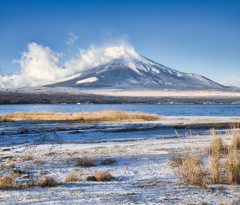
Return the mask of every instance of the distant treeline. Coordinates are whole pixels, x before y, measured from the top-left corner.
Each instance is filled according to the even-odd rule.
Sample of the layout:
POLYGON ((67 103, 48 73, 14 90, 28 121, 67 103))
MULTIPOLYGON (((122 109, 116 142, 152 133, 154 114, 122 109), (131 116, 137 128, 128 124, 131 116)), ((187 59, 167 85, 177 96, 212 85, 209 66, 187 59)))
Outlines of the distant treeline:
POLYGON ((63 103, 70 104, 82 103, 105 104, 137 104, 141 103, 150 104, 205 104, 203 103, 210 104, 240 104, 240 97, 213 97, 215 98, 209 97, 173 97, 119 97, 99 95, 87 94, 81 94, 77 95, 71 94, 42 94, 36 93, 36 94, 12 92, 0 91, 0 104, 59 104, 63 103))

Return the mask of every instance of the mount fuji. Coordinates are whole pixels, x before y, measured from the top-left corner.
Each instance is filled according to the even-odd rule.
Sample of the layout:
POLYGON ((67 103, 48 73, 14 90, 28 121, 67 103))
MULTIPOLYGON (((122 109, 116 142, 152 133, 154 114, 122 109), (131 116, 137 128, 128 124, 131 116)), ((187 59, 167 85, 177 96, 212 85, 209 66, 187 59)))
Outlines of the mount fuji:
POLYGON ((83 89, 109 89, 132 90, 207 90, 230 91, 236 90, 234 89, 236 88, 224 86, 198 74, 181 72, 177 70, 164 66, 136 53, 133 49, 127 49, 120 47, 116 47, 111 50, 111 52, 103 55, 110 57, 107 63, 104 63, 81 72, 77 72, 73 75, 67 78, 43 85, 45 87, 69 87, 83 89))

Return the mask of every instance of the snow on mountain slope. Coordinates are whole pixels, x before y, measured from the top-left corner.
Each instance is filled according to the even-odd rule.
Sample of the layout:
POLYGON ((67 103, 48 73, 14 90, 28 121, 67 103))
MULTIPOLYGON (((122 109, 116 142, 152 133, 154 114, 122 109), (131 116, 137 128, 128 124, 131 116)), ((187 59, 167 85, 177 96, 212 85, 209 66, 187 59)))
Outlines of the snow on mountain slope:
POLYGON ((109 62, 89 69, 85 71, 77 73, 73 76, 69 76, 69 78, 45 85, 48 87, 73 87, 83 89, 107 89, 140 90, 221 90, 230 91, 234 88, 223 86, 203 76, 191 73, 184 73, 167 67, 146 58, 136 53, 132 48, 111 47, 105 50, 104 55, 111 59, 109 62))

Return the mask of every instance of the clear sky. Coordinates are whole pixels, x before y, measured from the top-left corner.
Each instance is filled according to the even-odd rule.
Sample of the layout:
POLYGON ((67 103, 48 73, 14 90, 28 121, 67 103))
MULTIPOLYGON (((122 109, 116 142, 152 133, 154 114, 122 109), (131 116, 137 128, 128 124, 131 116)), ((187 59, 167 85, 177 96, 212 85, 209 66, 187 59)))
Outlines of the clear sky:
POLYGON ((13 60, 20 60, 22 51, 26 51, 28 44, 32 42, 45 46, 56 52, 67 52, 69 46, 67 42, 72 34, 74 41, 74 48, 81 48, 85 49, 93 44, 100 45, 109 41, 115 41, 119 39, 123 39, 133 45, 136 51, 142 55, 157 62, 167 66, 181 71, 201 74, 218 82, 240 86, 240 0, 206 0, 0 0, 0 74, 7 75, 20 71, 19 64, 12 63, 13 60))

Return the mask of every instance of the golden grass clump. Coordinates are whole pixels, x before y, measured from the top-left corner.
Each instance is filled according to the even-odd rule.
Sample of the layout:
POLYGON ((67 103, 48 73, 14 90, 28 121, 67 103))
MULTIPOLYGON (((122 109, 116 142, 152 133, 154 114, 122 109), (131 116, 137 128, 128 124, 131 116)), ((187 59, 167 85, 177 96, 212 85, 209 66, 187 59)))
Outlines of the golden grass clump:
POLYGON ((196 185, 202 186, 206 184, 240 184, 240 156, 238 148, 239 138, 239 132, 236 132, 234 128, 232 131, 232 136, 230 146, 225 145, 220 137, 216 135, 214 130, 211 131, 212 138, 211 136, 210 145, 208 151, 209 163, 204 164, 200 161, 199 157, 186 155, 183 155, 179 157, 173 157, 170 162, 176 173, 180 178, 183 182, 191 184, 196 185))
POLYGON ((68 183, 73 182, 80 181, 81 179, 81 175, 83 175, 83 173, 82 173, 70 172, 72 173, 68 173, 65 177, 64 182, 68 183))
POLYGON ((96 171, 95 175, 94 173, 94 177, 95 177, 97 181, 109 181, 114 178, 109 172, 105 171, 96 171))
POLYGON ((215 132, 212 132, 213 137, 211 138, 215 139, 210 142, 210 145, 209 152, 210 158, 209 168, 210 176, 209 183, 214 184, 220 184, 224 183, 231 184, 240 184, 240 159, 238 151, 238 149, 240 145, 240 136, 239 132, 232 130, 231 145, 227 147, 226 145, 223 145, 223 143, 218 136, 216 136, 215 132), (222 150, 225 150, 224 155, 225 153, 227 158, 224 164, 223 162, 225 159, 222 150))
POLYGON ((211 132, 210 145, 208 151, 209 154, 214 157, 219 157, 225 148, 224 147, 222 139, 218 136, 216 134, 214 129, 212 129, 211 132))
POLYGON ((180 167, 181 177, 181 178, 183 182, 195 185, 203 186, 204 184, 204 172, 203 170, 201 161, 198 156, 194 156, 184 155, 186 156, 182 156, 182 163, 180 167))
POLYGON ((108 111, 92 113, 83 113, 83 118, 88 120, 91 119, 105 121, 132 121, 130 120, 146 121, 156 120, 159 119, 159 116, 155 114, 148 114, 140 112, 127 112, 112 110, 108 111))
POLYGON ((232 134, 231 145, 233 149, 240 149, 240 132, 238 131, 232 131, 232 134))
POLYGON ((3 175, 5 176, 0 177, 0 189, 7 189, 16 188, 17 186, 13 179, 13 177, 7 175, 3 175))
POLYGON ((240 157, 237 149, 232 147, 227 157, 227 160, 224 165, 224 168, 227 172, 227 182, 230 184, 240 184, 240 157))
POLYGON ((208 183, 213 184, 219 184, 223 183, 224 179, 222 169, 221 171, 220 157, 214 156, 213 155, 210 159, 209 166, 209 178, 208 183))
POLYGON ((111 110, 109 111, 98 112, 86 113, 73 113, 75 114, 67 113, 62 113, 40 112, 20 112, 12 113, 0 114, 0 121, 9 120, 38 120, 55 121, 59 121, 68 120, 77 121, 80 123, 84 123, 87 121, 149 121, 158 120, 160 116, 159 116, 155 114, 150 114, 138 112, 128 112, 111 110))
POLYGON ((95 161, 93 159, 89 158, 80 158, 82 159, 78 159, 75 165, 76 166, 85 167, 89 167, 96 166, 95 161))
POLYGON ((46 175, 41 177, 35 182, 35 186, 48 187, 55 187, 59 185, 59 181, 58 183, 53 177, 46 176, 46 175))
POLYGON ((223 182, 223 179, 221 169, 220 161, 223 150, 225 149, 223 143, 222 139, 218 136, 216 134, 214 129, 212 129, 211 132, 210 145, 208 149, 208 153, 210 158, 209 167, 209 183, 214 184, 218 184, 223 182))

